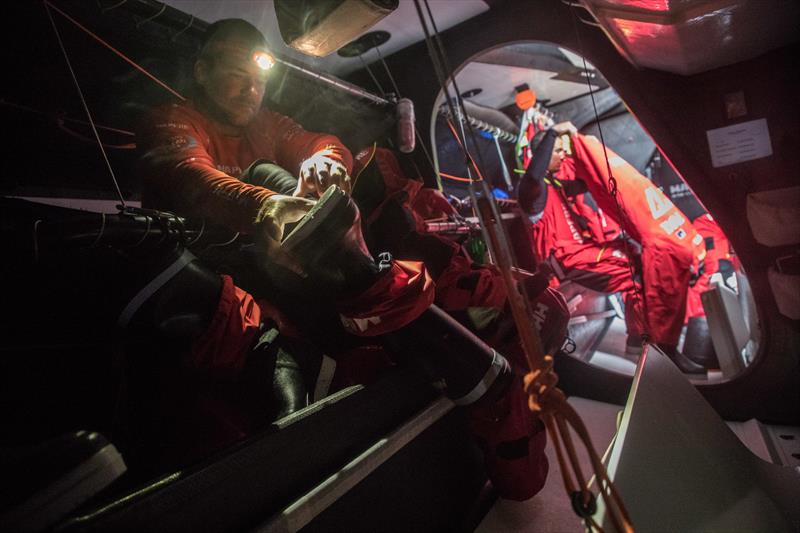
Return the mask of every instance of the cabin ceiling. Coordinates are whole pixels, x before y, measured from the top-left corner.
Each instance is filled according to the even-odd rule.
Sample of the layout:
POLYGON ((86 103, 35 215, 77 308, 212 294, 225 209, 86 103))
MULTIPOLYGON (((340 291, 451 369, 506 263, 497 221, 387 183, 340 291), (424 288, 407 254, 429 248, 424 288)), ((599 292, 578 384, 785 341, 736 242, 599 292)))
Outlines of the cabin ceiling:
MULTIPOLYGON (((318 71, 343 77, 378 59, 377 51, 373 50, 367 51, 362 57, 346 58, 335 53, 319 58, 303 54, 287 46, 282 40, 277 21, 273 0, 254 1, 250 0, 230 0, 215 2, 204 0, 166 0, 167 4, 208 23, 227 18, 243 18, 259 28, 265 36, 272 51, 279 56, 305 64, 318 71)), ((424 36, 413 0, 400 0, 397 9, 372 27, 370 31, 382 30, 390 33, 391 37, 388 42, 380 47, 380 54, 384 57, 423 40, 424 36)), ((487 11, 489 7, 484 0, 428 0, 437 27, 440 32, 487 11)))
POLYGON ((694 74, 753 58, 768 51, 797 41, 800 33, 800 3, 796 0, 580 0, 581 5, 585 7, 624 57, 635 65, 685 75, 694 74))
POLYGON ((471 102, 484 106, 499 109, 513 105, 516 93, 515 87, 525 83, 536 92, 537 101, 548 107, 588 93, 589 89, 588 79, 592 80, 591 87, 593 91, 606 87, 607 83, 588 61, 585 69, 581 58, 566 50, 548 43, 532 42, 529 43, 517 43, 496 48, 481 54, 462 68, 456 75, 456 81, 460 89, 471 102), (479 90, 474 96, 466 96, 479 90))
MULTIPOLYGON (((580 17, 600 26, 621 53, 636 66, 689 75, 752 58, 771 50, 798 40, 800 24, 800 3, 796 0, 579 0, 586 11, 576 10, 580 17)), ((320 59, 305 55, 285 45, 280 36, 272 0, 227 0, 223 3, 204 0, 166 0, 167 4, 209 23, 223 18, 238 17, 248 20, 264 32, 272 49, 281 56, 303 62, 320 71, 344 77, 363 66, 361 58, 343 58, 334 53, 320 59)), ((389 32, 393 36, 380 50, 384 57, 423 40, 424 36, 412 0, 401 0, 397 9, 372 28, 389 32)), ((428 0, 439 30, 443 31, 487 11, 494 1, 480 0, 428 0)), ((373 49, 364 54, 363 61, 369 64, 379 58, 373 49)))
MULTIPOLYGON (((751 58, 797 40, 800 26, 800 3, 796 0, 580 0, 580 7, 573 11, 579 18, 601 27, 623 56, 635 65, 685 75, 701 72, 751 58)), ((462 69, 457 80, 462 91, 480 88, 483 92, 471 98, 474 103, 499 109, 512 104, 515 86, 526 82, 535 89, 547 80, 547 90, 539 94, 539 101, 557 103, 586 92, 586 77, 580 59, 573 53, 541 43, 515 43, 488 51, 462 69)), ((167 4, 208 23, 231 17, 245 18, 263 31, 272 50, 279 56, 302 63, 317 71, 344 77, 380 59, 376 49, 367 51, 362 57, 342 57, 335 53, 319 58, 303 54, 285 44, 280 36, 273 1, 233 0, 214 2, 203 0, 166 0, 167 4)), ((379 49, 383 58, 425 39, 412 0, 400 0, 398 8, 371 28, 391 33, 391 39, 379 49)), ((490 10, 504 8, 498 0, 428 0, 439 30, 443 31, 490 10)), ((606 85, 597 72, 595 89, 606 85)))

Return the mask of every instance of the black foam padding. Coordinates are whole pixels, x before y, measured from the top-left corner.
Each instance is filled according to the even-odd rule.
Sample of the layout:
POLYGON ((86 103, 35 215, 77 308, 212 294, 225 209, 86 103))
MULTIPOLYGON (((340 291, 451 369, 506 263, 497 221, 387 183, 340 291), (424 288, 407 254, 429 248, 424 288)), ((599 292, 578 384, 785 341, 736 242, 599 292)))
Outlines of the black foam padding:
POLYGON ((429 403, 438 394, 418 373, 398 370, 372 386, 323 402, 275 424, 271 430, 217 456, 201 466, 155 480, 142 487, 136 487, 82 509, 80 514, 61 526, 68 531, 230 531, 250 529, 280 510, 332 474, 381 437, 389 433, 429 403))
POLYGON ((338 531, 352 533, 397 532, 474 531, 489 508, 480 508, 481 489, 486 482, 482 456, 467 429, 467 416, 464 410, 456 409, 426 430, 304 528, 303 533, 338 531))

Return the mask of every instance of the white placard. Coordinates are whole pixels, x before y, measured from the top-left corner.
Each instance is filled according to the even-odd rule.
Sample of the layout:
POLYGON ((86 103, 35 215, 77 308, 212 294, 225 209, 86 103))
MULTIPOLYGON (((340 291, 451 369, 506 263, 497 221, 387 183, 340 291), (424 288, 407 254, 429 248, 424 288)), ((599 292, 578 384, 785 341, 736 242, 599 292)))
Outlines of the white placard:
POLYGON ((760 119, 706 131, 713 167, 717 168, 772 155, 772 148, 766 119, 760 119))

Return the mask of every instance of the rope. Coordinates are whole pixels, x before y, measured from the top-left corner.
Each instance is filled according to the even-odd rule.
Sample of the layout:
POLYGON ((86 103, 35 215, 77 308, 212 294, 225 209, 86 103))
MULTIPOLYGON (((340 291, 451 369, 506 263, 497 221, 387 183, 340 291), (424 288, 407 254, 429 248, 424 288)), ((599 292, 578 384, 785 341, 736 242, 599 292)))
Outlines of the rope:
MULTIPOLYGON (((466 147, 466 137, 464 128, 463 117, 469 118, 466 112, 458 85, 449 62, 435 21, 428 0, 423 0, 433 31, 433 40, 435 47, 432 43, 429 48, 433 48, 437 52, 440 63, 440 69, 443 74, 445 79, 449 79, 453 86, 455 93, 455 98, 459 115, 452 115, 459 118, 459 123, 462 139, 466 147)), ((478 146, 476 138, 476 134, 472 124, 467 119, 467 124, 471 139, 474 146, 478 146)), ((427 38, 429 37, 426 25, 418 4, 419 0, 415 0, 415 4, 427 38)), ((468 158, 467 164, 469 176, 469 163, 475 168, 476 172, 480 173, 473 159, 467 150, 464 151, 468 158)), ((443 83, 442 87, 448 99, 448 106, 453 113, 449 92, 443 83)), ((478 158, 480 162, 480 166, 484 168, 481 152, 478 150, 478 158)))
POLYGON ((54 10, 88 35, 132 66, 146 76, 182 101, 187 99, 162 81, 104 40, 63 11, 54 5, 49 0, 45 0, 45 5, 48 9, 48 15, 50 8, 54 10))
MULTIPOLYGON (((435 169, 435 166, 417 126, 416 115, 414 121, 414 129, 415 137, 431 169, 435 169)), ((388 66, 379 50, 379 46, 375 46, 375 50, 385 71, 395 91, 397 99, 401 98, 401 93, 388 66)), ((364 60, 362 55, 358 54, 363 66, 366 70, 381 93, 384 98, 386 95, 383 88, 370 68, 364 60)), ((441 182, 437 180, 440 190, 442 189, 441 182)))
POLYGON ((456 176, 448 174, 443 172, 439 172, 440 176, 454 181, 470 183, 473 181, 472 179, 456 176))
POLYGON ((362 64, 363 68, 365 68, 367 72, 376 86, 380 93, 381 97, 385 98, 386 94, 383 88, 378 80, 372 71, 367 63, 363 60, 363 55, 359 54, 358 56, 362 64))
MULTIPOLYGON (((595 99, 589 75, 588 65, 586 61, 582 43, 576 22, 574 7, 570 7, 571 18, 582 59, 585 76, 590 97, 606 164, 607 171, 609 178, 609 193, 613 198, 621 222, 631 223, 622 207, 618 194, 618 184, 612 172, 595 99)), ((648 331, 649 327, 647 302, 644 297, 643 288, 636 282, 632 256, 628 240, 626 236, 625 224, 620 224, 620 233, 628 260, 628 269, 634 290, 641 304, 644 316, 641 323, 645 329, 641 334, 643 344, 647 342, 650 336, 648 331)))
POLYGON ((136 28, 138 29, 146 23, 154 20, 163 14, 166 9, 167 5, 164 1, 161 7, 155 14, 150 16, 136 23, 136 28))
MULTIPOLYGON (((6 106, 14 109, 49 118, 53 118, 57 121, 60 121, 74 123, 86 126, 90 125, 88 122, 68 117, 60 113, 55 114, 49 113, 14 102, 10 102, 0 98, 0 106, 6 106)), ((95 124, 98 130, 104 130, 132 137, 136 135, 134 132, 117 128, 95 124)))
MULTIPOLYGON (((558 377, 553 371, 553 356, 544 354, 539 336, 532 322, 532 313, 530 300, 514 276, 512 253, 499 212, 486 183, 466 148, 464 126, 460 120, 462 137, 458 135, 452 123, 448 121, 451 130, 464 154, 468 173, 471 196, 485 235, 488 248, 501 274, 507 290, 509 306, 531 371, 524 378, 525 390, 529 397, 528 408, 543 420, 555 448, 565 487, 576 511, 588 527, 602 532, 602 528, 591 517, 595 509, 595 495, 588 489, 586 476, 582 472, 570 431, 571 426, 588 453, 599 487, 598 491, 606 504, 611 522, 619 533, 633 533, 633 528, 624 505, 591 443, 591 439, 579 415, 567 402, 564 393, 556 387, 558 377), (478 197, 474 189, 478 183, 483 187, 483 195, 478 197), (479 174, 480 180, 472 179, 470 164, 479 174)), ((445 83, 444 71, 451 72, 447 66, 443 48, 436 32, 438 51, 434 47, 418 1, 414 0, 437 77, 446 96, 451 115, 458 118, 450 94, 445 83)), ((451 79, 459 99, 458 89, 451 74, 451 79)), ((433 19, 426 1, 429 18, 433 19)))
MULTIPOLYGON (((64 119, 57 119, 56 123, 59 129, 60 129, 69 135, 74 137, 84 142, 94 144, 96 140, 79 133, 66 126, 64 119)), ((136 148, 136 143, 116 144, 102 143, 102 146, 106 148, 122 150, 132 150, 136 148)))
POLYGON ((523 294, 514 278, 509 253, 502 245, 499 233, 504 229, 490 208, 488 198, 484 197, 479 200, 479 213, 489 239, 487 244, 508 289, 509 304, 531 372, 524 377, 524 388, 529 397, 528 408, 542 418, 555 449, 567 494, 571 498, 578 514, 594 529, 602 532, 602 528, 590 519, 595 497, 588 487, 588 482, 580 467, 570 430, 574 430, 589 455, 595 477, 599 480, 598 491, 605 503, 612 523, 618 532, 632 533, 633 527, 623 503, 592 444, 590 436, 580 416, 566 400, 564 393, 557 386, 558 377, 553 370, 553 356, 543 352, 538 334, 530 321, 530 301, 523 294))
POLYGON ((174 34, 170 39, 171 43, 176 41, 178 36, 179 36, 185 32, 192 27, 193 24, 195 19, 194 15, 190 15, 190 18, 188 24, 183 28, 179 31, 174 34))
POLYGON ((473 166, 475 171, 478 175, 478 179, 472 178, 469 171, 469 166, 467 167, 468 175, 467 181, 471 183, 481 181, 483 181, 483 177, 478 167, 473 165, 474 163, 471 158, 468 154, 468 150, 457 133, 452 121, 448 120, 447 123, 450 130, 456 142, 461 149, 466 154, 466 156, 473 166))
POLYGON ((400 98, 401 94, 392 74, 381 53, 380 54, 379 46, 376 46, 375 49, 378 57, 383 66, 383 67, 398 98, 400 98))
POLYGON ((47 14, 53 28, 73 81, 79 94, 81 102, 89 120, 92 130, 110 174, 115 188, 121 203, 122 208, 125 208, 125 201, 112 167, 96 127, 94 121, 75 73, 58 29, 50 9, 52 6, 49 1, 45 1, 45 6, 47 14))

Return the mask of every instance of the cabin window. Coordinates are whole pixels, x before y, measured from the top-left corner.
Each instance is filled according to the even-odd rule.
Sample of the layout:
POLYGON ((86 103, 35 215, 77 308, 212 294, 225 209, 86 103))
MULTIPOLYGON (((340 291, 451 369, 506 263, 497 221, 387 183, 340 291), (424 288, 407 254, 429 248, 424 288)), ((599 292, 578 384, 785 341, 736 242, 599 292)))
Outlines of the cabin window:
MULTIPOLYGON (((649 333, 675 345, 677 363, 691 380, 700 383, 732 379, 753 362, 759 344, 759 324, 749 284, 734 249, 706 209, 599 71, 574 52, 545 42, 519 42, 493 48, 471 58, 457 70, 456 81, 469 119, 463 123, 468 148, 508 219, 506 223, 519 267, 534 270, 545 262, 554 273, 551 285, 564 295, 571 314, 565 353, 584 362, 632 376, 641 350, 640 336, 629 329, 640 319, 631 315, 639 310, 649 317, 642 327, 649 333), (590 186, 583 194, 570 179, 591 180, 591 176, 580 175, 587 162, 577 163, 574 173, 564 167, 548 174, 541 193, 523 213, 519 186, 531 155, 528 145, 534 132, 567 121, 571 121, 583 136, 601 140, 613 151, 600 167, 609 167, 616 179, 636 179, 637 186, 617 188, 621 211, 590 186), (679 283, 656 279, 665 267, 654 265, 651 240, 660 232, 696 251, 693 266, 672 257, 668 263, 690 269, 679 283), (657 284, 665 284, 669 297, 659 299, 657 284), (644 298, 644 304, 631 305, 632 298, 644 298), (630 209, 634 220, 626 220, 626 209, 630 209), (637 283, 631 290, 631 274, 637 283)), ((441 91, 434 109, 431 132, 441 185, 446 195, 464 202, 464 215, 471 216, 469 180, 477 176, 464 165, 465 158, 450 128, 457 127, 441 91)), ((475 260, 491 261, 480 232, 463 238, 475 260)))

